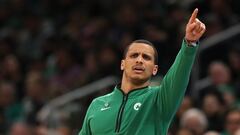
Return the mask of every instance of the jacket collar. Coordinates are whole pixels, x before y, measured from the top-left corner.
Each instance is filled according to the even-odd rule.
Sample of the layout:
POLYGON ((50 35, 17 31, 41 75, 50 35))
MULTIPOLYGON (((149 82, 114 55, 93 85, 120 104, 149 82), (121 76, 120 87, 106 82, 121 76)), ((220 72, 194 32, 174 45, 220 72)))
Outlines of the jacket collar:
POLYGON ((118 96, 128 96, 128 98, 134 98, 139 96, 147 92, 149 88, 149 86, 147 86, 131 90, 129 93, 125 94, 121 88, 120 89, 121 84, 119 84, 115 86, 114 90, 114 94, 118 96))

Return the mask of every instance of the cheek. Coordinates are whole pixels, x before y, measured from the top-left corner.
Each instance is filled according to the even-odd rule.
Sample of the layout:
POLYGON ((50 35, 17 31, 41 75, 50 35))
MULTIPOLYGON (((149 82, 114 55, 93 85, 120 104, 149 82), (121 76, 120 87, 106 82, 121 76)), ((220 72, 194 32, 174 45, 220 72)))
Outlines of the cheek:
POLYGON ((125 62, 125 64, 123 68, 124 71, 127 72, 131 71, 132 65, 131 67, 131 63, 127 62, 125 62))
POLYGON ((147 71, 152 74, 154 71, 155 70, 153 65, 149 65, 148 68, 148 70, 147 71))
POLYGON ((128 60, 126 61, 125 62, 125 68, 129 68, 127 69, 132 68, 133 64, 134 66, 135 64, 134 60, 128 60))

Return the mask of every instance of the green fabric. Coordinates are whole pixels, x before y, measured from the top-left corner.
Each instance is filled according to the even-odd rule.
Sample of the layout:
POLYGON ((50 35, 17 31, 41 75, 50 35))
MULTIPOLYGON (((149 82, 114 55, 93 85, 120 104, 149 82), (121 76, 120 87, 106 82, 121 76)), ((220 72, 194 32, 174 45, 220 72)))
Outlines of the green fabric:
POLYGON ((84 123, 79 135, 166 135, 171 121, 183 98, 189 79, 190 73, 194 60, 197 48, 198 47, 188 47, 184 40, 180 51, 178 54, 174 63, 168 72, 163 79, 159 86, 149 86, 144 88, 133 90, 126 95, 123 94, 122 90, 120 90, 118 86, 110 94, 94 99, 89 108, 85 117, 84 123))
POLYGON ((234 87, 231 85, 223 84, 225 85, 219 85, 217 86, 218 90, 222 93, 230 93, 235 94, 234 91, 234 87))
POLYGON ((222 135, 230 135, 225 131, 220 134, 222 135))
POLYGON ((10 106, 7 108, 6 108, 5 112, 5 116, 7 120, 9 123, 13 123, 15 122, 23 119, 23 108, 22 104, 18 103, 17 103, 15 104, 14 104, 10 106))

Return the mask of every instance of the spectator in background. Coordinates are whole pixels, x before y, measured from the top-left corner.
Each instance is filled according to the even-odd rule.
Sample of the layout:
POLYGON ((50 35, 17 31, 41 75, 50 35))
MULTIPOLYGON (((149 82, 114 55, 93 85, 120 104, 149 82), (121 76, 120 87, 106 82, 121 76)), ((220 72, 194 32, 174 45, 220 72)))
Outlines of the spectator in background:
POLYGON ((0 114, 2 118, 0 121, 1 126, 0 130, 1 130, 4 132, 6 132, 11 125, 12 124, 17 121, 23 119, 23 109, 21 103, 17 102, 16 99, 16 88, 14 84, 9 82, 0 82, 0 114))
POLYGON ((209 66, 209 75, 213 85, 219 86, 224 85, 230 85, 232 80, 231 73, 229 67, 225 64, 221 62, 215 61, 216 62, 212 62, 209 66))
POLYGON ((232 69, 234 74, 234 78, 238 80, 240 80, 240 49, 239 45, 240 43, 236 43, 234 47, 233 45, 233 48, 229 51, 228 58, 230 65, 230 66, 232 69))
POLYGON ((234 81, 233 80, 230 69, 227 65, 221 62, 212 62, 209 67, 209 75, 212 82, 212 86, 217 88, 218 92, 219 90, 223 96, 224 99, 227 105, 231 105, 235 104, 235 102, 236 96, 235 98, 236 91, 232 81, 234 81))
POLYGON ((194 132, 193 133, 190 129, 186 128, 181 128, 176 132, 177 133, 173 135, 195 135, 194 132))
POLYGON ((239 109, 235 108, 233 108, 229 110, 228 111, 225 116, 225 126, 224 131, 220 134, 223 135, 236 135, 233 133, 236 133, 239 128, 240 130, 240 113, 239 109))
POLYGON ((0 60, 1 60, 6 56, 10 54, 14 54, 15 53, 15 49, 14 48, 16 47, 16 43, 13 41, 15 40, 10 37, 5 37, 2 39, 0 39, 0 60))
POLYGON ((179 127, 180 123, 180 120, 185 112, 194 107, 195 104, 193 100, 190 96, 185 96, 183 99, 182 103, 179 108, 176 114, 174 121, 171 125, 170 132, 173 132, 171 133, 176 134, 175 132, 181 127, 179 127))
POLYGON ((2 63, 1 67, 2 67, 0 71, 0 76, 2 76, 2 79, 5 80, 6 80, 12 83, 16 86, 16 98, 19 100, 23 99, 24 93, 22 89, 23 83, 22 77, 23 78, 21 66, 21 64, 19 60, 16 55, 10 54, 8 55, 6 55, 3 60, 2 63))
POLYGON ((98 67, 102 70, 98 71, 101 73, 99 74, 110 75, 114 73, 114 74, 118 74, 119 72, 119 71, 117 67, 120 67, 118 66, 120 65, 115 62, 120 60, 120 58, 118 58, 116 54, 119 52, 113 47, 115 46, 111 45, 106 45, 104 46, 103 44, 103 47, 101 47, 98 53, 98 64, 99 66, 98 67))
POLYGON ((204 134, 205 135, 220 135, 220 133, 215 131, 209 131, 204 134))
POLYGON ((233 134, 236 135, 240 135, 240 128, 233 134))
MULTIPOLYGON (((205 95, 210 92, 215 91, 216 91, 220 92, 223 97, 225 103, 230 106, 236 103, 236 96, 235 98, 236 91, 234 86, 232 82, 233 79, 231 75, 230 69, 227 65, 223 63, 218 61, 213 61, 209 66, 208 71, 209 75, 209 80, 205 85, 204 87, 199 90, 199 94, 198 96, 200 99, 205 95)), ((202 100, 198 100, 200 101, 202 100)))
POLYGON ((61 126, 57 128, 57 132, 58 131, 60 135, 72 135, 71 129, 69 127, 65 126, 61 126))
POLYGON ((176 114, 178 118, 181 118, 184 113, 191 108, 194 107, 194 103, 193 99, 189 96, 185 96, 181 105, 177 112, 177 114, 176 114))
POLYGON ((190 109, 184 113, 180 120, 180 127, 188 129, 192 131, 193 131, 194 135, 203 135, 203 133, 207 130, 208 122, 206 117, 204 113, 200 110, 196 108, 191 108, 193 109, 190 109))
POLYGON ((218 131, 220 132, 223 128, 224 124, 223 116, 226 110, 225 107, 226 109, 225 103, 223 97, 219 91, 212 91, 207 93, 206 92, 206 96, 205 94, 202 99, 201 108, 205 114, 208 120, 208 130, 213 130, 218 131))
POLYGON ((26 95, 23 101, 24 108, 24 112, 25 118, 27 122, 33 125, 37 125, 38 123, 38 121, 36 119, 36 115, 38 112, 48 100, 48 95, 49 97, 48 90, 48 86, 46 81, 42 75, 41 72, 37 71, 29 71, 29 72, 26 77, 25 87, 26 89, 26 95))
POLYGON ((67 126, 62 126, 55 128, 50 129, 43 125, 40 125, 36 127, 35 126, 34 135, 72 135, 72 133, 70 129, 71 128, 65 127, 67 126))
POLYGON ((21 58, 25 60, 25 64, 30 64, 32 60, 38 59, 42 57, 43 53, 42 55, 41 45, 45 38, 49 36, 50 35, 50 31, 45 27, 44 28, 44 24, 43 20, 40 15, 35 13, 29 12, 25 13, 24 13, 23 19, 23 23, 24 27, 23 28, 20 32, 20 35, 16 38, 18 38, 17 41, 19 44, 18 49, 17 47, 17 52, 20 57, 21 58))
POLYGON ((15 123, 14 123, 11 128, 9 134, 10 135, 34 135, 33 132, 33 128, 29 125, 25 123, 19 122, 15 123))
POLYGON ((63 41, 60 45, 55 51, 54 56, 54 67, 55 71, 52 72, 54 72, 50 78, 49 82, 51 93, 50 93, 52 97, 56 97, 65 93, 72 90, 73 89, 78 87, 79 86, 84 84, 86 80, 85 81, 86 76, 85 72, 83 69, 83 68, 77 61, 78 56, 77 55, 77 49, 74 45, 70 45, 66 46, 64 45, 67 45, 66 41, 63 41))
POLYGON ((230 66, 232 70, 234 81, 234 83, 233 81, 235 88, 236 86, 236 93, 239 98, 240 96, 240 82, 239 84, 240 80, 240 50, 239 43, 238 41, 229 52, 228 56, 228 60, 230 64, 230 66))
POLYGON ((98 61, 97 60, 98 57, 95 51, 91 51, 87 53, 86 54, 84 57, 84 63, 85 67, 84 67, 87 73, 87 77, 86 75, 87 79, 86 78, 87 82, 91 82, 93 78, 99 78, 99 76, 97 72, 99 72, 100 69, 99 69, 97 65, 98 65, 98 61))
POLYGON ((48 135, 49 131, 48 133, 48 128, 45 126, 43 125, 39 125, 35 127, 34 133, 37 135, 48 135))

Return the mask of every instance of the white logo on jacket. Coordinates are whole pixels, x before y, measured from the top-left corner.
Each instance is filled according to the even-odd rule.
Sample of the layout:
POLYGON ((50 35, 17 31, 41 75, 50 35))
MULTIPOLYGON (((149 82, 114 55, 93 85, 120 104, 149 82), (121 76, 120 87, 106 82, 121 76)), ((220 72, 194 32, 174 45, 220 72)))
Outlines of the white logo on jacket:
POLYGON ((109 103, 105 103, 103 108, 101 108, 101 112, 102 111, 110 109, 109 103))
POLYGON ((139 103, 135 103, 134 108, 134 110, 138 111, 140 108, 142 104, 138 102, 139 103))
POLYGON ((102 111, 110 109, 110 107, 105 107, 107 108, 101 108, 101 112, 102 111))

